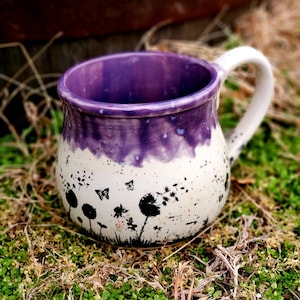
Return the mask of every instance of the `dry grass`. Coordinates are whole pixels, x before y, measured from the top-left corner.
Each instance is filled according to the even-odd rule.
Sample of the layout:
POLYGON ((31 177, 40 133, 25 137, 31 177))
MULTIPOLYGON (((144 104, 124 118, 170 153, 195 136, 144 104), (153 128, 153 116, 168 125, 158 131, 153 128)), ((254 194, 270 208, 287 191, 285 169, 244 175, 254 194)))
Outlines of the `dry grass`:
MULTIPOLYGON (((60 101, 49 96, 47 89, 56 84, 57 74, 39 74, 34 62, 55 42, 56 36, 35 57, 30 57, 22 44, 4 45, 0 47, 20 47, 27 61, 26 65, 13 76, 0 75, 7 83, 1 94, 0 117, 7 125, 14 140, 4 143, 0 146, 20 156, 20 164, 8 162, 0 166, 0 196, 2 209, 0 213, 1 247, 7 247, 5 254, 21 253, 12 265, 23 272, 18 287, 22 299, 53 299, 56 293, 61 296, 56 299, 100 299, 110 283, 116 289, 128 282, 137 293, 145 286, 172 299, 262 299, 262 293, 268 288, 253 279, 258 273, 267 270, 299 270, 300 243, 293 231, 299 215, 286 216, 290 219, 280 218, 276 212, 279 206, 262 189, 254 186, 255 172, 245 165, 242 171, 238 167, 232 180, 231 194, 221 215, 213 224, 189 241, 156 249, 127 249, 99 243, 81 234, 67 218, 59 202, 54 179, 55 161, 60 123, 54 121, 57 117, 54 111, 60 110, 60 101), (20 134, 5 114, 5 107, 21 94, 25 111, 30 125, 28 130, 20 134), (34 76, 22 82, 17 81, 19 77, 28 67, 34 76), (294 245, 283 262, 277 256, 285 251, 287 243, 294 245), (30 87, 33 80, 39 84, 37 88, 30 87), (45 78, 54 78, 51 83, 44 83, 45 78), (32 101, 32 96, 41 98, 38 102, 32 101), (27 142, 33 135, 35 141, 27 142)), ((212 60, 225 50, 231 42, 251 45, 263 51, 273 64, 276 83, 274 101, 268 113, 271 127, 284 155, 294 162, 299 162, 299 156, 288 152, 279 132, 287 125, 293 125, 296 131, 300 134, 300 67, 300 2, 296 0, 275 0, 268 8, 260 7, 237 19, 234 33, 223 24, 219 15, 209 29, 218 31, 206 30, 197 41, 162 41, 154 45, 150 44, 151 36, 156 30, 149 31, 144 39, 147 48, 180 52, 212 60), (226 37, 225 43, 212 47, 206 45, 207 40, 217 35, 226 37)), ((235 99, 235 114, 239 115, 246 103, 238 99, 244 98, 252 93, 255 73, 252 68, 238 70, 232 75, 240 87, 237 92, 224 87, 222 91, 223 97, 229 96, 235 99)), ((291 290, 280 299, 300 299, 300 290, 291 290)))
MULTIPOLYGON (((218 15, 212 23, 215 27, 209 27, 215 32, 209 33, 206 28, 197 41, 185 41, 163 40, 157 44, 153 45, 150 43, 153 31, 149 31, 145 37, 145 44, 147 49, 152 50, 172 51, 189 54, 195 56, 211 61, 227 50, 228 43, 240 43, 249 45, 263 52, 273 66, 273 71, 276 79, 275 94, 269 116, 275 119, 289 123, 295 123, 299 126, 300 122, 297 117, 300 113, 299 102, 294 100, 299 93, 300 81, 300 70, 296 65, 300 60, 299 42, 300 30, 300 17, 299 10, 300 4, 294 0, 289 0, 285 1, 271 1, 268 10, 264 5, 250 12, 243 15, 236 20, 234 33, 220 20, 218 15), (215 47, 208 47, 206 43, 209 38, 213 38, 217 35, 226 38, 226 42, 215 47)), ((235 78, 243 89, 243 93, 247 95, 253 91, 253 85, 250 85, 254 75, 248 70, 244 73, 240 71, 235 78)), ((225 90, 224 93, 228 94, 229 90, 225 90)))

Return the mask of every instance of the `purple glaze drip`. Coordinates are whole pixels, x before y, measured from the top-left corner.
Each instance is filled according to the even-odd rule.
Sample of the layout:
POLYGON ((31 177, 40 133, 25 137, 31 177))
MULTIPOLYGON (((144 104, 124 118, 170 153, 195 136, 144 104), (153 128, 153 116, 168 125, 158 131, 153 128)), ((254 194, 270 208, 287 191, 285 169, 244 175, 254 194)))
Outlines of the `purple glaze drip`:
POLYGON ((180 156, 193 156, 196 146, 205 144, 210 142, 211 132, 217 123, 216 103, 217 91, 220 85, 220 81, 213 66, 204 61, 189 57, 170 53, 148 52, 139 52, 107 56, 88 61, 69 69, 61 78, 58 84, 58 91, 61 98, 64 102, 64 117, 63 138, 69 142, 73 150, 87 148, 95 155, 99 157, 103 155, 119 163, 141 166, 145 159, 152 157, 166 162, 180 156))

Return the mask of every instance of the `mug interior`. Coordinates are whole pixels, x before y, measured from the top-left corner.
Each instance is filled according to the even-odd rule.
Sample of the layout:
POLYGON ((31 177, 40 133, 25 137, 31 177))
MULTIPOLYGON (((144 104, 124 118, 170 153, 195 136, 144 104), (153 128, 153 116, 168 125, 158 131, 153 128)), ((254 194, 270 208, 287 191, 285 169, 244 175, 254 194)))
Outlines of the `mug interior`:
MULTIPOLYGON (((217 76, 217 72, 213 66, 205 61, 179 54, 159 52, 130 52, 105 56, 86 61, 75 66, 69 69, 61 78, 58 85, 58 91, 62 99, 84 109, 92 106, 101 111, 101 102, 105 108, 117 109, 116 105, 121 104, 123 110, 125 105, 131 105, 127 110, 134 109, 134 105, 140 108, 139 104, 148 104, 159 103, 166 101, 183 98, 205 90, 210 90, 216 81, 217 76)), ((209 93, 215 93, 215 89, 209 93)))

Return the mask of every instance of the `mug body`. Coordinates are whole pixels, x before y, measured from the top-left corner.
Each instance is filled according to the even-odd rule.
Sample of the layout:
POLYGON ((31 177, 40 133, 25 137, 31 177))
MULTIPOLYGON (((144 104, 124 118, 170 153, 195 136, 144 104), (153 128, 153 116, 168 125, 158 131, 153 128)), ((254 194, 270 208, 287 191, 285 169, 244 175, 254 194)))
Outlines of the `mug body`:
POLYGON ((217 118, 217 106, 220 81, 216 68, 207 62, 183 55, 155 52, 133 52, 100 57, 80 64, 68 70, 59 80, 58 91, 63 102, 64 114, 64 122, 61 142, 59 146, 56 173, 58 187, 63 204, 71 219, 96 239, 129 246, 150 246, 174 242, 193 236, 217 217, 223 207, 229 191, 230 165, 226 143, 217 118))

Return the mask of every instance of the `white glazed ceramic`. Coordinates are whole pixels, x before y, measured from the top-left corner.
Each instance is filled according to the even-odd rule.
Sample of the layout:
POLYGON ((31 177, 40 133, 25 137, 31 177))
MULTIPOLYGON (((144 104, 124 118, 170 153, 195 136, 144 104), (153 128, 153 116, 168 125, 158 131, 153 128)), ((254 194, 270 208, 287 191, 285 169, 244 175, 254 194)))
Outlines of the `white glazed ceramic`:
POLYGON ((57 181, 63 204, 71 219, 97 239, 125 245, 141 246, 154 245, 178 241, 197 234, 201 228, 212 222, 219 214, 227 198, 230 184, 230 165, 238 156, 242 148, 251 137, 261 122, 271 101, 273 90, 273 78, 271 68, 266 58, 259 52, 249 47, 241 47, 228 51, 212 63, 179 54, 155 52, 136 52, 117 54, 93 59, 74 66, 63 74, 58 83, 58 91, 64 105, 64 123, 62 137, 58 152, 57 181), (229 137, 225 139, 217 118, 217 112, 220 89, 229 72, 236 67, 245 63, 255 64, 259 71, 255 93, 247 111, 238 125, 229 137))

